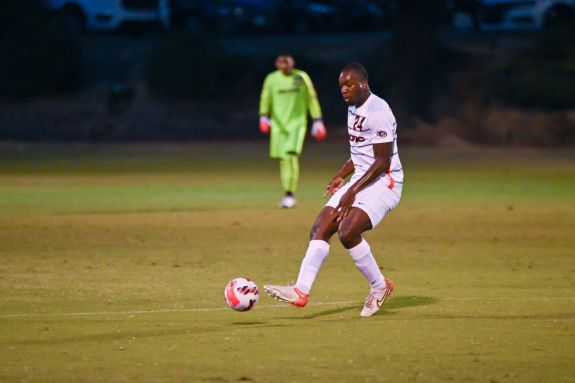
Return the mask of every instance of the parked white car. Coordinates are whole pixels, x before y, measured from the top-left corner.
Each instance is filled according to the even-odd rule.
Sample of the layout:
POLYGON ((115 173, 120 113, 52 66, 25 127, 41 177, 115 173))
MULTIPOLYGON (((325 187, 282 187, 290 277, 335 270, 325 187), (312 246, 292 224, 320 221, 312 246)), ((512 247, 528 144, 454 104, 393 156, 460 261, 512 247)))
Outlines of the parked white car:
POLYGON ((169 28, 169 9, 167 0, 41 0, 47 8, 56 12, 65 19, 69 27, 73 29, 91 31, 98 31, 115 30, 127 24, 159 24, 165 28, 169 28))
POLYGON ((452 18, 452 22, 455 26, 468 27, 476 27, 487 30, 504 29, 540 29, 560 23, 575 22, 575 0, 479 0, 474 2, 470 1, 461 2, 453 1, 456 7, 458 3, 465 3, 467 7, 461 7, 455 10, 452 18), (470 6, 473 2, 474 6, 470 6))

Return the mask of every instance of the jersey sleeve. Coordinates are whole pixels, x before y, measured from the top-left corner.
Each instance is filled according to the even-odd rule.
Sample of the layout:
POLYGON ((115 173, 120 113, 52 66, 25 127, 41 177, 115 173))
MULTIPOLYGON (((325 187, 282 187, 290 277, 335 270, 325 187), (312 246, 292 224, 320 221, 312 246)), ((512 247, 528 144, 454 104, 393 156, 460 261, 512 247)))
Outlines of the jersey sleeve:
POLYGON ((311 80, 308 74, 304 72, 300 72, 307 90, 307 107, 309 111, 310 116, 314 119, 322 118, 322 113, 320 105, 318 100, 317 93, 311 80))
POLYGON ((259 105, 259 115, 265 115, 269 116, 271 111, 272 94, 271 83, 271 78, 269 74, 265 79, 262 88, 259 105))
POLYGON ((396 121, 392 114, 388 113, 384 111, 378 111, 369 117, 370 126, 369 127, 372 133, 372 137, 371 142, 373 144, 380 143, 393 142, 395 138, 396 126, 396 121))

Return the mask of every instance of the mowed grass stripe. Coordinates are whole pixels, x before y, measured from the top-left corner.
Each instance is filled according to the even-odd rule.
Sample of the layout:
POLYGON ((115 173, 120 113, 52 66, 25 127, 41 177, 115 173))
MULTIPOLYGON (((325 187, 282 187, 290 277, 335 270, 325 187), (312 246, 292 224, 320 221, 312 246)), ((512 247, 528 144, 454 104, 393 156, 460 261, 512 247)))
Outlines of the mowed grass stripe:
MULTIPOLYGON (((216 311, 226 311, 232 309, 224 307, 204 307, 202 308, 175 309, 140 310, 124 311, 79 312, 51 313, 24 313, 0 314, 0 318, 28 317, 75 316, 122 315, 128 315, 166 313, 196 313, 216 311)), ((465 301, 494 302, 515 301, 519 300, 524 301, 556 300, 567 301, 575 301, 575 297, 510 297, 506 298, 502 297, 495 298, 475 297, 460 298, 442 297, 441 300, 446 301, 465 301)), ((319 306, 329 306, 356 305, 360 308, 361 303, 357 301, 341 301, 339 302, 316 302, 310 303, 305 307, 312 308, 319 306)), ((266 305, 258 304, 254 310, 277 309, 294 308, 288 305, 282 304, 266 305)))

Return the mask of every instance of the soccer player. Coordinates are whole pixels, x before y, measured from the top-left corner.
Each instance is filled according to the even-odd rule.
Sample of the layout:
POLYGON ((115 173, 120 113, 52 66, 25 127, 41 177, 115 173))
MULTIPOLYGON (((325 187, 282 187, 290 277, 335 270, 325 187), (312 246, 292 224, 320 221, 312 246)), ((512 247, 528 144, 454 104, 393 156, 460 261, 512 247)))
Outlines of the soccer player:
POLYGON ((288 54, 280 54, 276 59, 275 63, 277 70, 267 75, 264 81, 259 104, 259 129, 264 134, 270 134, 270 157, 280 160, 280 177, 285 194, 280 203, 280 208, 293 208, 296 204, 295 193, 297 189, 299 177, 299 158, 301 154, 307 128, 307 117, 308 111, 313 120, 312 135, 319 140, 323 140, 326 136, 326 129, 322 120, 322 115, 315 88, 308 74, 301 70, 294 68, 295 63, 293 57, 288 54))
POLYGON ((360 316, 367 317, 376 313, 393 290, 393 282, 383 276, 366 240, 361 236, 364 232, 375 227, 389 211, 396 207, 401 198, 403 182, 403 172, 398 153, 396 125, 396 121, 388 104, 381 98, 371 93, 368 83, 368 74, 364 66, 358 63, 350 63, 343 68, 339 77, 339 87, 344 100, 348 105, 348 114, 347 119, 351 156, 328 183, 324 195, 333 194, 317 218, 311 230, 309 246, 302 262, 296 284, 292 286, 265 285, 264 289, 268 295, 301 308, 307 304, 309 292, 319 271, 328 255, 330 238, 337 232, 341 242, 348 252, 356 266, 366 279, 370 286, 370 292, 365 300, 360 316), (345 178, 353 173, 351 179, 345 184, 345 178))

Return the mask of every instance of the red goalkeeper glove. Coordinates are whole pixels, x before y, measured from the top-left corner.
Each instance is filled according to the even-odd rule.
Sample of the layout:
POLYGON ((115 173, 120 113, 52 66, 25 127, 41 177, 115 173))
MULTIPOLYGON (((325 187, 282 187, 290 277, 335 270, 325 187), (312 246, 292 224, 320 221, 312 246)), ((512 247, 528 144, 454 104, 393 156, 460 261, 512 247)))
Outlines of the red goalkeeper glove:
POLYGON ((311 134, 316 140, 321 141, 325 139, 327 135, 327 132, 324 124, 322 120, 323 119, 316 119, 313 123, 312 127, 311 134))
POLYGON ((271 124, 271 123, 268 117, 264 115, 261 115, 259 119, 259 128, 261 133, 264 134, 268 134, 270 130, 271 124))

